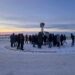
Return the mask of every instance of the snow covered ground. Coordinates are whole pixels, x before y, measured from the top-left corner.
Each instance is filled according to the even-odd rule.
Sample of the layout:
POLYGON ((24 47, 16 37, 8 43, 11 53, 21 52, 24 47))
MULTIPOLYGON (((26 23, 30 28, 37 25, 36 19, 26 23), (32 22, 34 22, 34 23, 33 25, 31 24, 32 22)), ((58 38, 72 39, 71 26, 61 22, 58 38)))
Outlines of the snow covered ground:
POLYGON ((23 51, 18 50, 17 52, 16 48, 11 48, 10 45, 9 40, 0 40, 0 75, 75 75, 75 46, 73 47, 70 46, 71 42, 72 41, 68 41, 68 45, 66 47, 64 44, 64 47, 58 48, 54 47, 56 48, 48 48, 48 46, 45 47, 44 45, 42 48, 43 49, 33 48, 31 44, 25 44, 24 47, 25 50, 23 51))

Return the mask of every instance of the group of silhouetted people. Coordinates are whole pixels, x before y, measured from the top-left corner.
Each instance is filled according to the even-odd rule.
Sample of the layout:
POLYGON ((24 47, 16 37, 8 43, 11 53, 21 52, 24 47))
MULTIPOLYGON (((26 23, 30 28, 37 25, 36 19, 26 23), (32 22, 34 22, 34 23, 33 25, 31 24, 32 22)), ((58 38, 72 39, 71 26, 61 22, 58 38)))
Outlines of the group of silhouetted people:
MULTIPOLYGON (((39 32, 37 36, 36 34, 31 36, 30 34, 29 37, 30 38, 28 38, 30 42, 30 43, 34 44, 33 45, 34 48, 37 44, 38 48, 40 48, 44 45, 48 45, 51 49, 52 46, 56 47, 55 46, 59 47, 64 45, 63 44, 66 42, 66 36, 62 34, 60 36, 59 34, 55 35, 54 34, 44 35, 43 33, 39 32)), ((25 36, 27 37, 27 35, 25 36)), ((27 39, 27 38, 26 38, 26 39, 27 39)))
MULTIPOLYGON (((49 48, 54 47, 60 47, 64 45, 65 42, 66 44, 66 38, 67 40, 66 35, 62 34, 61 35, 57 34, 53 34, 49 33, 49 35, 45 35, 44 33, 40 32, 38 34, 32 35, 27 35, 26 33, 25 37, 23 34, 19 34, 15 35, 14 32, 10 37, 11 47, 17 47, 17 49, 25 50, 24 49, 24 43, 28 43, 27 44, 29 43, 33 45, 33 47, 34 47, 38 46, 36 47, 40 48, 44 45, 48 45, 49 48)), ((75 37, 74 34, 71 33, 72 44, 70 45, 74 46, 75 41, 75 37)))
POLYGON ((24 35, 22 34, 15 35, 14 32, 10 37, 11 47, 17 47, 17 49, 25 50, 23 49, 24 43, 24 35))

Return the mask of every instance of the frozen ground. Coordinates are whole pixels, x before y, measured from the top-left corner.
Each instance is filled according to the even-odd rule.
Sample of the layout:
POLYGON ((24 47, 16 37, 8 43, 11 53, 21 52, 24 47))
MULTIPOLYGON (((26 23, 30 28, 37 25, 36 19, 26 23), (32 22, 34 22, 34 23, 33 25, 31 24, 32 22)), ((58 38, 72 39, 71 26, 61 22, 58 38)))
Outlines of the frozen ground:
POLYGON ((16 49, 17 48, 11 48, 10 45, 9 41, 5 40, 0 40, 0 75, 75 75, 75 47, 71 47, 70 45, 70 41, 67 42, 69 42, 67 46, 64 45, 64 47, 58 48, 51 48, 51 49, 46 46, 47 47, 43 46, 42 49, 34 48, 33 49, 32 45, 28 44, 29 45, 25 44, 24 49, 25 49, 24 52, 19 50, 18 52, 16 49))

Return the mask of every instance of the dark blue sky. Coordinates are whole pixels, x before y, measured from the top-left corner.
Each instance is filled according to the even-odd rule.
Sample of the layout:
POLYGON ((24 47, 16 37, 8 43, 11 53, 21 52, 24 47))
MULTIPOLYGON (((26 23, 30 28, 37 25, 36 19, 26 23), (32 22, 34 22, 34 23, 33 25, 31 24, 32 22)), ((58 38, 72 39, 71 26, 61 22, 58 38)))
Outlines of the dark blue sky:
POLYGON ((0 0, 0 27, 13 27, 11 26, 18 27, 36 27, 38 26, 40 22, 45 22, 47 27, 52 24, 75 24, 75 0, 0 0))

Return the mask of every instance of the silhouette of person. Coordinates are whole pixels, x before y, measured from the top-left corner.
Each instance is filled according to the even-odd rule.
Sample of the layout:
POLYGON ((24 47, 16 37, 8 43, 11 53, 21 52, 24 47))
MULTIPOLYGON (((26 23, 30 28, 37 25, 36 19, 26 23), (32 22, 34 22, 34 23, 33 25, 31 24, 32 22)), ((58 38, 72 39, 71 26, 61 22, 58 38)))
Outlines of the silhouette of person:
POLYGON ((10 39, 11 47, 14 47, 15 39, 15 34, 14 33, 10 35, 10 39))
POLYGON ((74 46, 74 43, 75 39, 73 34, 71 32, 71 36, 72 42, 71 46, 74 46))

